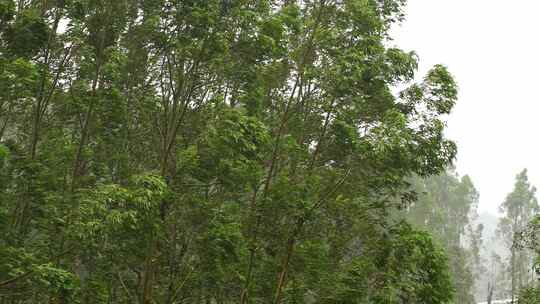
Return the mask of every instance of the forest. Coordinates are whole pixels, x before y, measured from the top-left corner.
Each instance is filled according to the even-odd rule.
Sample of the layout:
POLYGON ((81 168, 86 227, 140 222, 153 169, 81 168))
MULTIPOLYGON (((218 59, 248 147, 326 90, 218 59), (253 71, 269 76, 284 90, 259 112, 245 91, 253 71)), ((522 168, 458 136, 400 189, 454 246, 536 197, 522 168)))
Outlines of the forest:
POLYGON ((0 0, 0 304, 47 303, 231 304, 266 303, 349 304, 378 303, 472 304, 507 299, 520 304, 539 303, 540 208, 526 169, 516 176, 514 189, 499 206, 503 216, 496 224, 496 240, 504 251, 490 250, 478 212, 479 194, 470 176, 459 174, 454 165, 458 146, 445 134, 446 120, 458 101, 458 84, 445 65, 435 65, 423 75, 418 72, 419 55, 393 46, 391 28, 405 19, 405 0, 0 0))

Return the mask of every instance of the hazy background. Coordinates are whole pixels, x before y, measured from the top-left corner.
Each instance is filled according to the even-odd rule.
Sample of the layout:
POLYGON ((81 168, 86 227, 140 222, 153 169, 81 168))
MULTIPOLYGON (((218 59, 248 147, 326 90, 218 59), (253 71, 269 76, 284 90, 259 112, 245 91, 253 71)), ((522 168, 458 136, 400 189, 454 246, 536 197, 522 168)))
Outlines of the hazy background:
POLYGON ((498 213, 498 207, 513 187, 514 177, 524 168, 529 168, 529 178, 534 185, 540 185, 540 147, 538 143, 540 127, 540 105, 538 100, 538 90, 540 78, 540 17, 540 1, 528 0, 503 1, 499 0, 409 0, 406 21, 394 30, 395 44, 403 49, 416 51, 420 58, 420 71, 422 75, 433 65, 439 63, 446 65, 456 78, 460 88, 460 98, 453 114, 449 118, 447 135, 457 142, 459 151, 456 166, 460 175, 469 174, 480 193, 480 212, 498 213))

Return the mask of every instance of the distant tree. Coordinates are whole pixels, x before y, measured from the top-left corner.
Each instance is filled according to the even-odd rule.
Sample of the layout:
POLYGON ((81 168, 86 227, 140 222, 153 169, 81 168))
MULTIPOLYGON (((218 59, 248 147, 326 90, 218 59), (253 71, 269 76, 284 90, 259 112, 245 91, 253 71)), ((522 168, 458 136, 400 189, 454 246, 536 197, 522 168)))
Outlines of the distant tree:
POLYGON ((529 285, 533 280, 533 268, 534 258, 530 250, 519 248, 516 245, 519 235, 525 230, 531 221, 538 212, 539 208, 538 202, 535 195, 537 189, 529 184, 527 174, 527 170, 525 169, 517 175, 513 191, 508 195, 500 207, 500 211, 503 215, 498 225, 498 232, 505 243, 510 252, 510 256, 508 266, 508 270, 510 274, 511 290, 511 298, 515 299, 520 289, 529 285))
POLYGON ((504 261, 499 255, 494 252, 493 251, 488 260, 488 266, 486 270, 488 274, 487 289, 487 299, 489 303, 489 300, 506 299, 510 296, 510 290, 508 289, 509 283, 509 277, 507 274, 507 267, 504 261))
POLYGON ((459 178, 453 170, 449 170, 441 174, 424 179, 416 178, 413 182, 414 188, 418 195, 418 200, 406 209, 406 218, 416 227, 432 233, 436 241, 444 247, 448 255, 450 266, 450 271, 456 291, 455 302, 464 304, 475 303, 474 296, 474 285, 477 275, 481 272, 480 249, 482 245, 482 225, 477 225, 473 222, 477 216, 478 199, 479 195, 470 178, 466 176, 459 178))
POLYGON ((534 304, 540 302, 540 279, 537 275, 540 275, 540 215, 537 215, 528 225, 526 229, 520 233, 515 242, 515 247, 521 250, 528 249, 534 254, 534 259, 533 270, 537 276, 536 279, 527 286, 519 290, 518 303, 521 304, 534 304))

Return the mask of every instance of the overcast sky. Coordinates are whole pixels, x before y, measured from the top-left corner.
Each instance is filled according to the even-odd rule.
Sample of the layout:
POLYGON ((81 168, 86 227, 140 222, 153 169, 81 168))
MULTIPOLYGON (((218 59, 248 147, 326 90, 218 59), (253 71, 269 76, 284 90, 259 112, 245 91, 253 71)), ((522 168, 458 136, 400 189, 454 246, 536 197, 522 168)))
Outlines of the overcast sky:
POLYGON ((540 101, 538 95, 540 80, 540 0, 409 0, 406 21, 394 30, 395 44, 403 49, 416 51, 420 58, 420 72, 424 73, 431 66, 438 63, 446 65, 456 78, 460 88, 459 101, 448 122, 448 136, 458 143, 457 171, 462 175, 469 174, 480 193, 480 210, 497 214, 499 205, 513 188, 515 175, 525 168, 529 168, 529 178, 534 185, 540 185, 540 101))

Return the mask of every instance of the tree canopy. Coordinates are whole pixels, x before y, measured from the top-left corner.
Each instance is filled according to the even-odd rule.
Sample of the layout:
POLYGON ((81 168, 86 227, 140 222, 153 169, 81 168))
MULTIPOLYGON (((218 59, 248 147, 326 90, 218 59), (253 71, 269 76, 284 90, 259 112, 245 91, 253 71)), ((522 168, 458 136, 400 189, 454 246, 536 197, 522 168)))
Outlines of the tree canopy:
MULTIPOLYGON (((444 66, 436 65, 423 77, 417 77, 418 57, 413 53, 390 47, 389 27, 403 19, 404 0, 202 1, 172 0, 98 0, 26 1, 0 0, 0 303, 451 303, 454 289, 444 248, 427 233, 392 215, 396 210, 407 207, 417 199, 409 183, 411 175, 425 177, 442 173, 456 155, 456 145, 444 136, 445 116, 450 113, 457 99, 457 84, 444 66)), ((456 217, 464 227, 468 200, 456 217)), ((461 199, 471 194, 469 185, 463 180, 461 199)))

